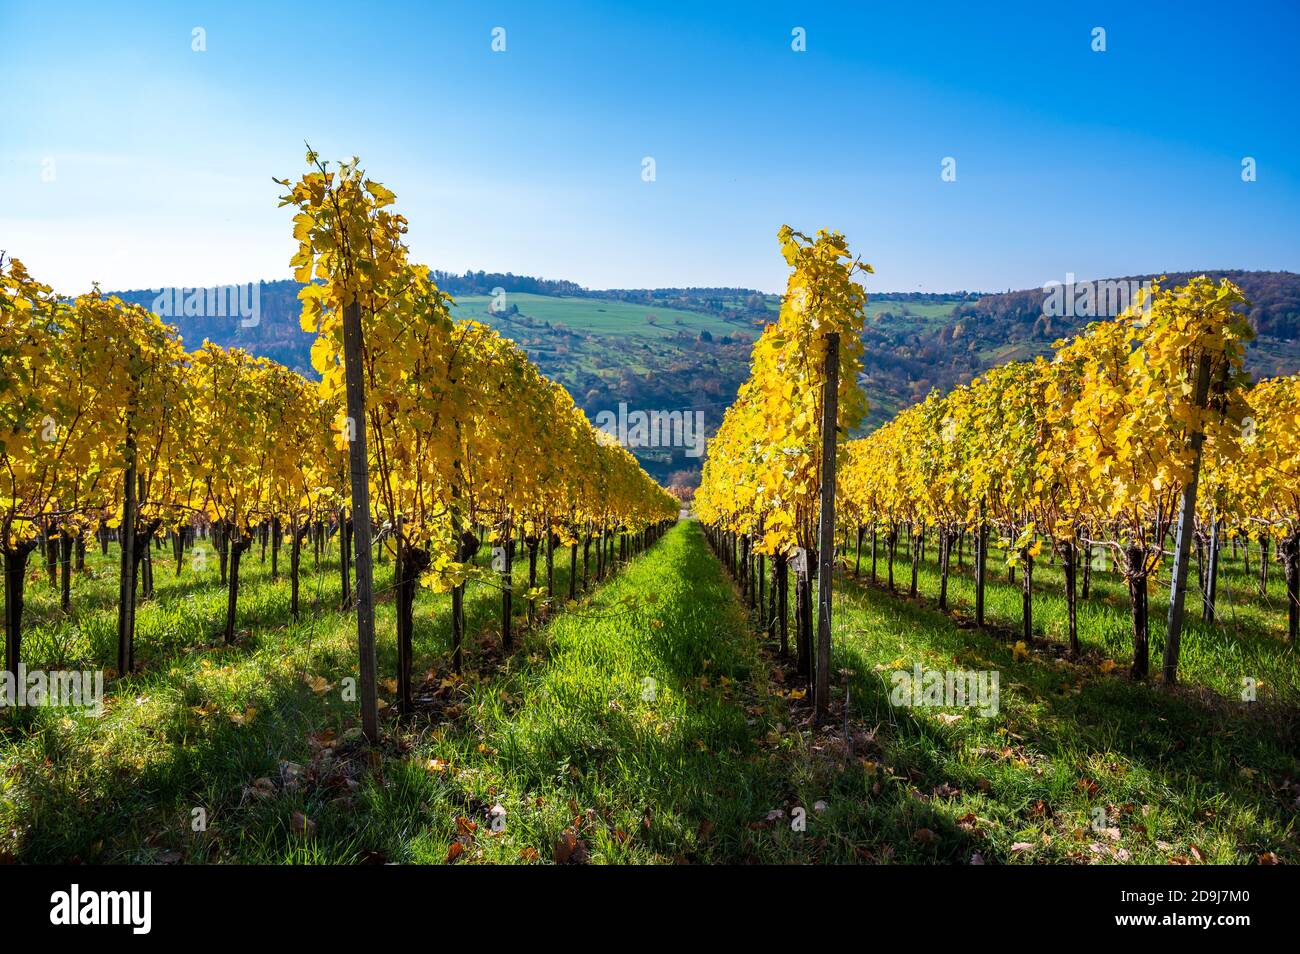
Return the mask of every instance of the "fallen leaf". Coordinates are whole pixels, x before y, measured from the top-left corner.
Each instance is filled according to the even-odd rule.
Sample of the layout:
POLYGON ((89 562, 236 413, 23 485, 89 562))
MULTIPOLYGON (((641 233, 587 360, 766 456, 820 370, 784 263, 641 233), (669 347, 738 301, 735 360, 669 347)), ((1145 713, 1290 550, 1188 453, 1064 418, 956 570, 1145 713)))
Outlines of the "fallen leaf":
POLYGON ((309 838, 315 834, 316 828, 316 823, 310 818, 300 811, 295 811, 291 817, 291 831, 300 837, 309 838))
POLYGON ((588 858, 588 853, 586 843, 577 837, 576 833, 571 830, 567 830, 562 833, 553 850, 553 859, 556 864, 584 864, 588 858))
POLYGON ((939 841, 939 837, 929 828, 924 827, 916 829, 911 839, 923 845, 934 845, 939 841))

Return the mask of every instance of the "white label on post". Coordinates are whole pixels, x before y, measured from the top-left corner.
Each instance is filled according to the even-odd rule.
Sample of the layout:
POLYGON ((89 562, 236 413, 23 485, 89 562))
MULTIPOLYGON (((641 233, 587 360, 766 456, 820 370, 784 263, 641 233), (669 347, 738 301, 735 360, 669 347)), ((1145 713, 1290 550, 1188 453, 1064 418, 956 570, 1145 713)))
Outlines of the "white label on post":
POLYGON ((796 574, 806 575, 808 571, 807 554, 806 549, 799 547, 794 549, 790 560, 791 566, 796 574))
POLYGON ((502 573, 506 572, 506 551, 504 547, 494 546, 492 549, 492 568, 495 572, 502 573))

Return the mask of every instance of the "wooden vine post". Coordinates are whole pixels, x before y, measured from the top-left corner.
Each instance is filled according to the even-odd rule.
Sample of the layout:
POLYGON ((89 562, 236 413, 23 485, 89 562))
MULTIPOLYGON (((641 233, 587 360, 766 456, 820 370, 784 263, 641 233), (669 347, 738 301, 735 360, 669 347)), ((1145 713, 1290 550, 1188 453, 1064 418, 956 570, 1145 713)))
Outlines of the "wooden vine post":
POLYGON ((839 353, 839 334, 832 332, 827 336, 823 390, 821 480, 819 513, 818 568, 818 628, 816 640, 814 693, 815 717, 819 722, 829 714, 829 677, 831 660, 832 604, 832 579, 834 556, 836 454, 837 438, 839 353))
POLYGON ((359 301, 354 299, 344 307, 343 326, 347 416, 350 429, 348 444, 353 533, 355 544, 355 605, 357 615, 359 660, 358 689, 363 735, 372 743, 378 739, 378 716, 373 601, 373 572, 371 556, 371 522, 369 498, 369 478, 366 433, 366 411, 362 362, 363 344, 359 301))
MULTIPOLYGON (((1195 530, 1195 509, 1201 463, 1204 434, 1202 426, 1196 425, 1188 438, 1192 452, 1191 473, 1182 493, 1176 539, 1167 624, 1163 669, 1165 684, 1176 683, 1192 537, 1195 530)), ((1203 353, 1198 363, 1194 397, 1195 406, 1199 411, 1207 405, 1210 380, 1210 355, 1203 353)))

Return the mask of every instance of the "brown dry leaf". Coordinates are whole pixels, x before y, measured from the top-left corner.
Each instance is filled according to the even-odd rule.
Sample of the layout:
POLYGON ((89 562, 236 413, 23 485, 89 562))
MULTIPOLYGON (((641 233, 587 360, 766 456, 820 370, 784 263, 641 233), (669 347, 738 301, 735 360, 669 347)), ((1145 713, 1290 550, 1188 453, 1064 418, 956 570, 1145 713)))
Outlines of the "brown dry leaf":
POLYGON ((923 845, 934 845, 939 841, 939 837, 929 828, 924 827, 916 829, 911 839, 923 845))
POLYGON ((584 864, 588 858, 588 853, 586 843, 578 838, 575 832, 567 830, 562 833, 553 850, 553 859, 556 864, 584 864))
POLYGON ((291 817, 291 829, 294 834, 306 838, 310 838, 315 834, 316 828, 316 823, 310 818, 300 811, 295 811, 291 817))
POLYGON ((1013 854, 1018 854, 1032 849, 1035 846, 1030 842, 1017 842, 1012 845, 1010 849, 1013 854))
POLYGON ((536 862, 539 858, 539 853, 534 847, 525 847, 519 851, 518 855, 521 860, 529 862, 536 862))
POLYGON ((307 740, 310 747, 315 748, 326 748, 334 745, 337 737, 336 732, 332 729, 327 729, 307 736, 307 740))
POLYGON ((445 863, 452 863, 463 854, 465 849, 463 844, 459 841, 453 841, 450 845, 446 856, 445 863))

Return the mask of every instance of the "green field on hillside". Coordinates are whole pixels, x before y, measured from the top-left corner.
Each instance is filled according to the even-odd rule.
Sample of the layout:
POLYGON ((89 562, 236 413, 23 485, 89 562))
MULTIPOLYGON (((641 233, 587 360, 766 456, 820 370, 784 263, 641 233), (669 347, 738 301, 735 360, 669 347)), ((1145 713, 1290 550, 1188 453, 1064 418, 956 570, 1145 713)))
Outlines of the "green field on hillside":
POLYGON ((577 332, 587 334, 656 337, 671 337, 682 331, 693 336, 705 331, 717 336, 745 333, 756 336, 755 328, 726 321, 701 312, 593 298, 546 296, 510 292, 505 299, 507 306, 514 305, 519 309, 519 316, 491 315, 488 310, 492 300, 490 296, 468 295, 457 299, 454 314, 460 318, 472 318, 492 325, 508 333, 520 325, 518 317, 525 317, 539 323, 561 324, 577 332))
POLYGON ((871 320, 878 321, 882 315, 888 313, 898 320, 908 320, 928 329, 938 328, 949 321, 953 311, 960 299, 955 298, 943 301, 926 301, 918 302, 888 299, 872 295, 868 289, 868 299, 867 314, 871 320))

